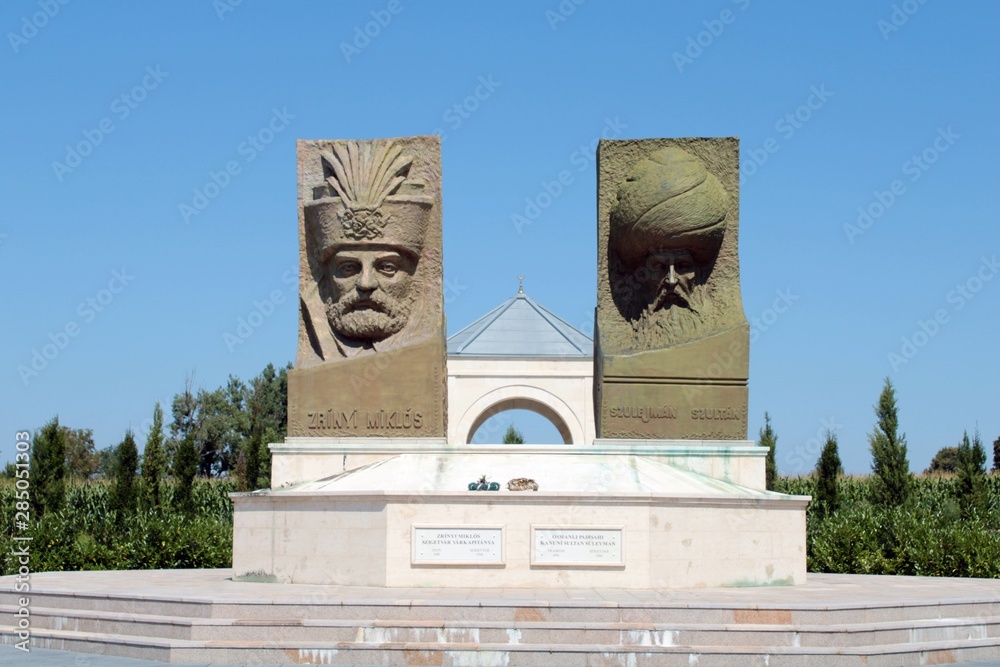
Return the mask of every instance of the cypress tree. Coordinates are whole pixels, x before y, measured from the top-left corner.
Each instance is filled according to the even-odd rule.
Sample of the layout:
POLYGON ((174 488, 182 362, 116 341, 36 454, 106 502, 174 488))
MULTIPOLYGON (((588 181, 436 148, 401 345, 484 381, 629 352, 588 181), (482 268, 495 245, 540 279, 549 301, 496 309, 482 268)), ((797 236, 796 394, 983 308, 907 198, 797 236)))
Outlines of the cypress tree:
POLYGON ((142 471, 145 505, 147 509, 156 510, 160 509, 161 505, 160 483, 164 472, 163 429, 163 411, 158 401, 154 406, 153 423, 144 450, 142 464, 142 471))
POLYGON ((58 415, 35 433, 31 454, 29 472, 32 488, 30 496, 32 509, 38 519, 47 512, 58 511, 63 505, 65 498, 66 456, 65 432, 59 425, 58 415))
POLYGON ((251 491, 257 489, 259 484, 260 465, 261 461, 260 453, 261 443, 260 429, 256 426, 252 430, 252 434, 250 439, 247 443, 246 470, 247 490, 251 491))
POLYGON ((971 444, 967 432, 963 432, 963 437, 958 447, 958 464, 957 468, 958 488, 958 499, 964 518, 984 511, 986 506, 985 469, 986 455, 977 430, 971 444))
POLYGON ((194 443, 193 435, 189 434, 178 444, 174 462, 175 487, 174 494, 174 508, 183 513, 193 514, 194 510, 193 493, 193 481, 198 469, 198 457, 194 443))
POLYGON ((992 468, 993 472, 1000 472, 1000 437, 999 435, 993 444, 993 466, 992 468))
POLYGON ((905 435, 898 432, 898 411, 894 390, 890 380, 887 377, 877 405, 873 406, 878 420, 873 433, 868 436, 873 460, 873 495, 872 500, 875 504, 887 507, 894 507, 907 504, 911 497, 913 484, 908 462, 905 435))
POLYGON ((129 430, 118 447, 111 498, 111 506, 116 511, 119 522, 136 509, 137 505, 137 490, 135 481, 138 465, 138 453, 136 444, 131 430, 129 430))
POLYGON ((759 446, 769 448, 765 459, 766 487, 767 490, 774 490, 777 476, 775 452, 776 449, 777 437, 772 427, 769 413, 765 412, 765 425, 759 432, 759 446))
POLYGON ((842 472, 841 460, 839 456, 837 439, 834 433, 828 431, 825 445, 816 466, 816 483, 813 501, 815 510, 818 516, 824 517, 839 510, 838 477, 842 472))
POLYGON ((502 439, 502 444, 524 444, 523 436, 519 430, 515 428, 513 424, 510 424, 502 439))

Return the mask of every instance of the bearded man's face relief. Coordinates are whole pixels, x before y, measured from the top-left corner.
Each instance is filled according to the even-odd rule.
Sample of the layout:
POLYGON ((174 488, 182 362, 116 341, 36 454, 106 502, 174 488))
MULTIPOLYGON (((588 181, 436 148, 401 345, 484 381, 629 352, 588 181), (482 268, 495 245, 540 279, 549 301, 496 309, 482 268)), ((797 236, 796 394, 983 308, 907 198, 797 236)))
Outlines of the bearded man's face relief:
POLYGON ((651 311, 670 308, 674 306, 692 308, 694 290, 697 283, 698 268, 690 252, 686 250, 661 250, 650 253, 647 260, 648 278, 645 282, 644 286, 647 297, 646 301, 651 311))
POLYGON ((410 316, 410 302, 408 295, 416 264, 406 253, 389 248, 347 249, 337 251, 330 260, 329 275, 333 296, 326 301, 326 312, 331 327, 339 336, 360 341, 377 342, 402 331, 410 316))

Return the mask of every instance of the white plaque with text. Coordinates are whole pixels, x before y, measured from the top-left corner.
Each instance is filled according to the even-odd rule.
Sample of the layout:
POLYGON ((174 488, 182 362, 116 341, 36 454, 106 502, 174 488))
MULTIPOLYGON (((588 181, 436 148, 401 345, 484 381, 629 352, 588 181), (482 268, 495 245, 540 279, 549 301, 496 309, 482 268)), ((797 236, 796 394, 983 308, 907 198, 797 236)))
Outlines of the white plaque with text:
POLYGON ((411 565, 501 565, 505 564, 504 541, 504 526, 441 526, 413 525, 411 537, 411 565))
POLYGON ((591 526, 575 528, 571 527, 558 527, 532 526, 532 542, 531 565, 537 565, 622 567, 624 562, 623 527, 591 526))

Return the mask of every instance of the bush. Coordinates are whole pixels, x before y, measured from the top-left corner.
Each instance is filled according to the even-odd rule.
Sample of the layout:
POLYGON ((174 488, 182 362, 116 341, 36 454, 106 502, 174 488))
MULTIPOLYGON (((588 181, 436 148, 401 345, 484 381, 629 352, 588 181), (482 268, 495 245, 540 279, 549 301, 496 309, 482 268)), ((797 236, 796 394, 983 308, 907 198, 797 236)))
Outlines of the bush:
MULTIPOLYGON (((218 568, 231 566, 232 536, 232 504, 227 494, 235 489, 230 481, 198 480, 192 490, 193 515, 169 511, 131 511, 122 520, 112 507, 113 497, 112 483, 108 481, 67 484, 65 504, 60 510, 47 513, 33 525, 30 550, 32 571, 185 568, 218 568)), ((0 484, 0 505, 4 510, 0 547, 3 551, 2 566, 4 575, 16 572, 19 564, 11 554, 13 545, 12 534, 23 534, 12 526, 15 488, 11 481, 3 480, 0 484)), ((177 485, 170 483, 162 487, 168 506, 177 485)))
MULTIPOLYGON (((984 479, 985 497, 983 509, 964 516, 958 502, 960 483, 957 477, 933 476, 913 478, 911 504, 891 508, 870 503, 872 478, 841 477, 838 481, 839 510, 825 517, 811 508, 807 516, 807 549, 809 570, 816 572, 981 577, 1000 578, 1000 476, 991 476, 984 479)), ((815 495, 816 480, 812 477, 779 479, 777 491, 798 495, 815 495)))

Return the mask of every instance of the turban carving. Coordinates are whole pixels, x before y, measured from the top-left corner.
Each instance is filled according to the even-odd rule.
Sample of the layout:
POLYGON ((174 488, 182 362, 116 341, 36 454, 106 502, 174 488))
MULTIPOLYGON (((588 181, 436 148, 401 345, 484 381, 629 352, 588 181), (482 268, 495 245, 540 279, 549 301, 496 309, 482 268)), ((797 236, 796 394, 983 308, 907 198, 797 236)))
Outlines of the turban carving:
POLYGON ((665 148, 654 152, 638 163, 618 190, 617 201, 610 214, 610 231, 613 247, 626 265, 635 266, 641 263, 650 251, 659 250, 686 249, 702 264, 716 257, 724 235, 730 199, 718 179, 708 171, 701 161, 680 148, 665 148))

